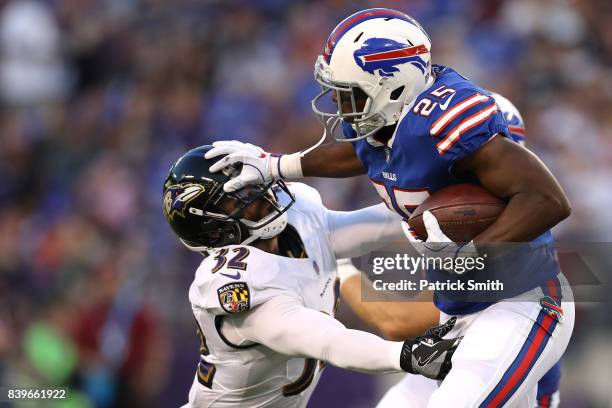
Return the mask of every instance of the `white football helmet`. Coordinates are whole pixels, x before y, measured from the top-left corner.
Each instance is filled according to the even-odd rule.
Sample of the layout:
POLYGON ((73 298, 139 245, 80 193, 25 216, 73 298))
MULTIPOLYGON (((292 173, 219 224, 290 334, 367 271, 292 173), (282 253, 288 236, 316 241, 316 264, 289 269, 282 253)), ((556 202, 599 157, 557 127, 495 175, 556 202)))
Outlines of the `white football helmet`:
POLYGON ((327 134, 332 134, 339 121, 348 119, 357 135, 354 139, 334 138, 338 141, 355 141, 371 136, 383 127, 397 123, 404 105, 409 104, 432 83, 430 50, 431 42, 428 35, 416 20, 402 12, 384 8, 376 8, 361 11, 348 17, 335 27, 327 41, 324 54, 319 56, 315 65, 315 79, 322 87, 322 92, 312 100, 312 108, 323 123, 327 134), (322 98, 333 91, 336 92, 337 111, 332 112, 323 110, 320 106, 322 98), (368 96, 365 105, 360 111, 356 105, 355 92, 357 88, 368 96), (341 99, 348 101, 349 96, 352 106, 352 112, 342 113, 341 99))
POLYGON ((521 145, 525 146, 525 127, 523 119, 519 111, 513 103, 502 95, 493 92, 492 94, 499 108, 507 122, 510 133, 513 140, 521 145))

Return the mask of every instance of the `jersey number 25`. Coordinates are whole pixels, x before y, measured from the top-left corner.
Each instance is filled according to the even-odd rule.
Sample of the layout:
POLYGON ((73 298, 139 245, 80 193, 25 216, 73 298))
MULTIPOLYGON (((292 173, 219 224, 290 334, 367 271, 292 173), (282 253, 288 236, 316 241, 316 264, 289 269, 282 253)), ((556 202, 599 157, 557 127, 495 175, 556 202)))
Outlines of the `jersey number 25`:
POLYGON ((428 188, 410 189, 406 189, 393 186, 391 194, 389 194, 388 189, 383 182, 370 179, 374 186, 380 197, 390 210, 394 210, 407 219, 418 206, 429 197, 430 194, 428 188))
POLYGON ((452 99, 452 95, 456 92, 455 89, 449 88, 443 85, 433 91, 429 94, 435 97, 432 99, 438 99, 438 101, 436 102, 429 98, 423 98, 413 107, 412 111, 416 114, 427 117, 432 113, 436 106, 439 106, 442 111, 446 110, 452 99), (444 103, 441 103, 442 99, 445 99, 444 103))

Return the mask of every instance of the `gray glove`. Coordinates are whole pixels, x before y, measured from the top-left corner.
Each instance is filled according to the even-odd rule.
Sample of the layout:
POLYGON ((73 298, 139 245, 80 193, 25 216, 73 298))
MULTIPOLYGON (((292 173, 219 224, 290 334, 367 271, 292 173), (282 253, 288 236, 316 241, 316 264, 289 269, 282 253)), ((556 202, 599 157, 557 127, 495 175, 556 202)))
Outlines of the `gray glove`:
POLYGON ((451 359, 454 353, 463 337, 451 339, 442 339, 454 326, 457 318, 453 317, 443 324, 429 329, 425 334, 414 339, 405 341, 402 350, 400 358, 400 365, 403 370, 412 374, 419 374, 431 379, 440 380, 444 379, 452 367, 451 359))

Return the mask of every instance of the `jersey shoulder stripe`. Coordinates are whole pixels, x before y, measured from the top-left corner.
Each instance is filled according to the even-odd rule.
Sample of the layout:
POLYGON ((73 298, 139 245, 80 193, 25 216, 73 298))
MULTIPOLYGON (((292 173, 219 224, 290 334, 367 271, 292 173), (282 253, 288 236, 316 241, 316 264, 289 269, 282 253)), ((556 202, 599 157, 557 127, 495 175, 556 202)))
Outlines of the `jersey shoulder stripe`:
POLYGON ((525 128, 521 126, 515 126, 509 125, 508 127, 510 132, 513 134, 515 134, 524 138, 525 136, 525 128))
POLYGON ((432 136, 436 136, 442 132, 452 121, 456 119, 465 112, 478 104, 491 99, 491 97, 477 92, 469 96, 456 104, 447 112, 441 115, 433 124, 430 129, 430 133, 432 136))
POLYGON ((436 145, 437 150, 441 154, 445 153, 449 149, 458 141, 462 134, 479 125, 485 121, 498 110, 496 104, 485 107, 462 121, 445 135, 436 145))

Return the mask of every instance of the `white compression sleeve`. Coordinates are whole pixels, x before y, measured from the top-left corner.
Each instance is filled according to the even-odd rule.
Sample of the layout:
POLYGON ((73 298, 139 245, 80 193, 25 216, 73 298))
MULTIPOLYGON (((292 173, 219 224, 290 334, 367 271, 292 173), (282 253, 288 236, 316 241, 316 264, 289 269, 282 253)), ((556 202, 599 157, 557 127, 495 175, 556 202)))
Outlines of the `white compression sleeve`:
POLYGON ((338 367, 358 371, 379 373, 400 371, 400 354, 403 343, 387 341, 375 335, 360 331, 348 329, 335 319, 327 314, 303 307, 297 299, 287 296, 277 296, 247 313, 229 316, 225 320, 229 327, 224 327, 224 333, 228 333, 232 337, 238 336, 243 340, 259 343, 279 353, 293 356, 313 358, 327 362, 338 367))
POLYGON ((332 247, 337 258, 347 258, 360 256, 381 248, 391 242, 405 240, 402 230, 400 217, 395 213, 391 211, 383 204, 377 205, 350 212, 334 211, 328 211, 328 222, 332 247))

